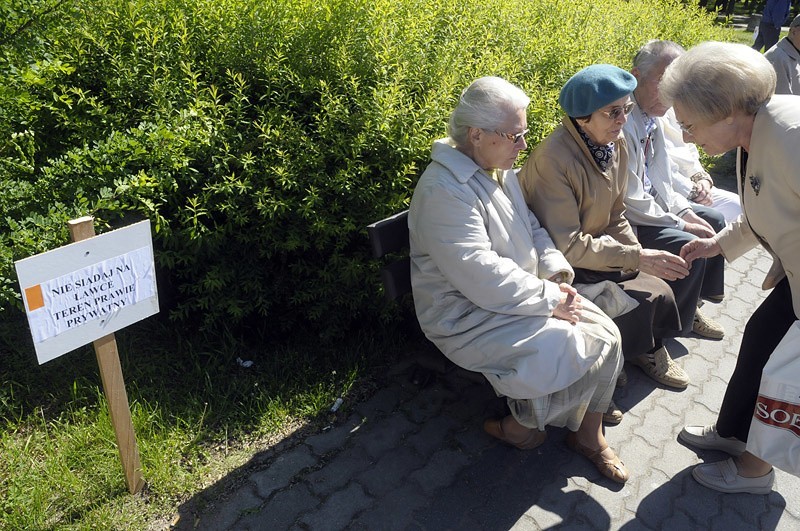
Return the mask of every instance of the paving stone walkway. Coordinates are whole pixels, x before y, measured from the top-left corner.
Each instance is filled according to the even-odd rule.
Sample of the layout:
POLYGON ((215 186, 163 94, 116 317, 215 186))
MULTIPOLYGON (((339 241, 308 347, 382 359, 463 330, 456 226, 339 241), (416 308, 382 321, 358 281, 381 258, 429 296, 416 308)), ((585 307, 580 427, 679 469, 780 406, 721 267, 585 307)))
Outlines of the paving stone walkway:
POLYGON ((678 392, 657 386, 635 367, 626 366, 630 382, 614 396, 626 415, 620 425, 606 428, 607 439, 630 469, 632 477, 623 487, 601 477, 588 461, 565 448, 563 429, 550 429, 547 443, 533 451, 521 451, 496 442, 481 430, 483 418, 502 413, 503 402, 483 383, 463 372, 451 371, 420 386, 410 380, 410 361, 396 366, 388 377, 388 385, 363 403, 352 406, 350 415, 337 425, 256 458, 241 478, 226 478, 228 495, 199 504, 190 502, 181 508, 177 529, 229 530, 445 530, 638 529, 800 530, 800 479, 778 470, 774 491, 768 495, 724 495, 700 486, 690 477, 693 465, 724 458, 720 452, 694 450, 677 441, 677 434, 686 423, 713 423, 734 364, 745 322, 766 294, 758 288, 771 262, 764 250, 756 249, 726 267, 727 297, 720 305, 705 304, 704 312, 724 325, 728 335, 719 342, 690 337, 668 342, 668 349, 693 379, 688 389, 678 392))

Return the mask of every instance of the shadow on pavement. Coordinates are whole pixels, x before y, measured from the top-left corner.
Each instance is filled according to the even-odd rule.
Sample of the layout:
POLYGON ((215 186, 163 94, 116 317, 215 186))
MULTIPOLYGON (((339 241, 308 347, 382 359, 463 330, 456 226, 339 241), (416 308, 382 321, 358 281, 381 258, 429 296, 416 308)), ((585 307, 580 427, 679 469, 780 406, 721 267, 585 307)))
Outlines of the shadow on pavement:
POLYGON ((729 530, 750 529, 758 529, 764 531, 777 529, 787 503, 778 492, 774 491, 768 495, 731 494, 722 496, 696 483, 691 477, 691 469, 687 468, 676 474, 666 483, 657 487, 641 500, 637 508, 635 518, 619 528, 626 531, 644 529, 725 529, 729 530))

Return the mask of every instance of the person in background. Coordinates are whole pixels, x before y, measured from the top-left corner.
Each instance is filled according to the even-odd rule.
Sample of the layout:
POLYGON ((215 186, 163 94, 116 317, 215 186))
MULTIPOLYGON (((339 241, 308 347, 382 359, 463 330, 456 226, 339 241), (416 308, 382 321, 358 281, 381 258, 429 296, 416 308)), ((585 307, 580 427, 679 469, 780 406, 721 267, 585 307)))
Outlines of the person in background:
MULTIPOLYGON (((635 55, 631 72, 638 82, 633 94, 635 105, 623 128, 628 148, 628 185, 625 203, 627 208, 625 215, 634 228, 641 244, 646 247, 660 249, 678 254, 684 243, 696 237, 710 237, 726 226, 726 221, 722 214, 715 209, 693 202, 675 191, 675 181, 684 177, 673 171, 673 165, 666 147, 664 116, 669 108, 659 98, 658 83, 666 67, 685 50, 672 41, 649 41, 635 55)), ((675 281, 670 285, 676 294, 696 292, 702 297, 719 303, 724 296, 724 258, 717 257, 707 261, 700 286, 686 286, 693 278, 675 281)), ((724 328, 701 313, 697 306, 700 301, 678 301, 686 333, 690 330, 703 337, 720 340, 724 335, 724 328)))
MULTIPOLYGON (((696 146, 683 140, 682 132, 675 118, 673 109, 663 104, 658 96, 658 84, 665 69, 675 58, 685 52, 684 48, 673 41, 653 40, 645 44, 635 55, 631 72, 637 78, 638 84, 634 96, 642 113, 631 115, 635 118, 642 114, 655 119, 654 140, 659 143, 663 140, 667 158, 659 152, 654 153, 657 162, 664 164, 665 157, 671 167, 669 172, 660 165, 661 171, 667 173, 671 178, 672 188, 680 197, 688 199, 693 209, 697 205, 711 207, 723 215, 726 222, 733 222, 741 213, 741 208, 737 194, 714 186, 712 178, 702 166, 696 146)), ((635 128, 630 126, 635 120, 629 120, 625 129, 626 134, 633 129, 642 130, 642 124, 635 128)), ((647 138, 638 138, 639 144, 644 145, 647 138)))
POLYGON ((763 56, 774 66, 777 77, 776 94, 789 94, 800 95, 800 14, 790 22, 788 35, 782 39, 774 46, 767 50, 763 56))
POLYGON ((761 20, 757 29, 757 34, 752 48, 760 52, 762 48, 766 51, 773 47, 777 43, 779 39, 782 26, 789 14, 790 6, 790 0, 766 0, 761 20))
MULTIPOLYGON (((559 103, 566 114, 557 128, 537 146, 518 174, 527 204, 534 211, 575 270, 577 283, 613 282, 639 303, 638 307, 613 319, 621 330, 624 358, 646 369, 645 373, 660 383, 674 388, 686 388, 690 377, 671 358, 664 344, 664 338, 681 335, 682 326, 673 291, 664 280, 673 281, 687 277, 690 273, 684 261, 675 254, 642 246, 624 215, 628 156, 622 128, 633 105, 629 96, 636 86, 636 79, 629 73, 613 65, 597 64, 585 68, 573 75, 560 90, 559 103)), ((702 279, 704 266, 700 261, 694 269, 695 279, 702 279)), ((700 281, 696 280, 697 290, 690 295, 695 306, 700 281)))
POLYGON ((409 215, 412 290, 417 318, 426 336, 453 362, 466 369, 482 373, 500 396, 506 397, 511 414, 484 422, 485 432, 519 449, 534 449, 545 441, 547 425, 568 428, 567 446, 590 460, 602 475, 622 484, 630 473, 604 439, 601 416, 608 408, 622 364, 619 332, 613 321, 588 300, 583 300, 571 285, 574 271, 526 205, 512 168, 520 151, 526 147, 528 97, 519 88, 498 77, 482 77, 464 90, 449 120, 448 138, 434 142, 430 162, 414 190, 409 215))
POLYGON ((673 108, 669 108, 663 117, 659 120, 664 136, 665 145, 672 167, 674 190, 694 203, 710 207, 722 214, 725 220, 726 224, 735 221, 741 213, 741 207, 738 194, 715 186, 713 179, 702 165, 698 150, 695 145, 684 141, 682 132, 675 117, 673 108))
POLYGON ((715 426, 685 426, 678 438, 696 448, 721 450, 737 457, 694 467, 692 475, 700 484, 724 492, 769 493, 775 480, 771 465, 746 451, 746 443, 759 389, 762 370, 772 352, 800 314, 800 148, 800 95, 773 95, 777 77, 770 63, 758 52, 740 44, 705 42, 689 50, 668 67, 659 87, 663 100, 672 104, 687 141, 696 143, 712 156, 737 148, 737 183, 744 216, 711 238, 696 239, 686 244, 680 253, 693 268, 696 260, 722 254, 729 262, 760 243, 773 255, 773 264, 764 281, 763 289, 773 289, 747 321, 734 371, 730 379, 715 426))

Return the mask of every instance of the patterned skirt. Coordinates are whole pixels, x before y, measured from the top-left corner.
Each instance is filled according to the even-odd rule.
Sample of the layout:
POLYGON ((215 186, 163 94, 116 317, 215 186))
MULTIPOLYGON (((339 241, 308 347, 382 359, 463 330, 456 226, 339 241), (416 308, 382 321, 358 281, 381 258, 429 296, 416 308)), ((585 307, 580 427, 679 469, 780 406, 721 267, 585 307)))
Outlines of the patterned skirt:
POLYGON ((513 417, 523 426, 544 430, 547 425, 567 428, 573 431, 577 431, 586 412, 604 412, 608 409, 623 362, 619 332, 613 321, 589 301, 585 301, 580 321, 578 326, 587 348, 597 348, 601 350, 597 360, 582 377, 566 388, 548 395, 532 399, 522 399, 506 398, 513 417))

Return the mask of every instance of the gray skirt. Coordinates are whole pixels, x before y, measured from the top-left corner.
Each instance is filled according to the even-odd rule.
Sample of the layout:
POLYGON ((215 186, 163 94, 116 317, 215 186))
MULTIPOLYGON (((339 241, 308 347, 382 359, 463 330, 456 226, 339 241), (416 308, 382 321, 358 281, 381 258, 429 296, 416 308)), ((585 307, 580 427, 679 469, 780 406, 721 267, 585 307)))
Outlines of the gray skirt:
POLYGON ((639 306, 632 311, 614 319, 621 333, 624 359, 632 359, 662 346, 664 338, 681 336, 683 326, 674 294, 666 282, 654 276, 640 272, 635 278, 619 283, 620 287, 630 296, 639 302, 639 306))

